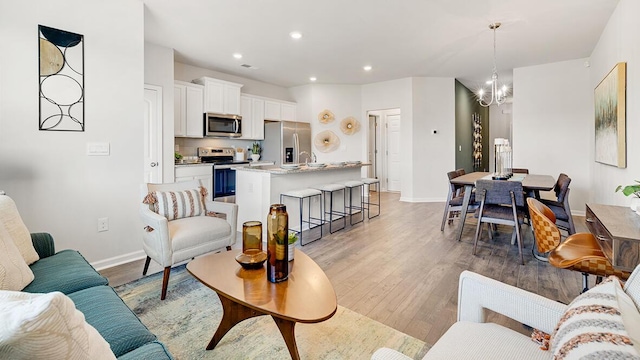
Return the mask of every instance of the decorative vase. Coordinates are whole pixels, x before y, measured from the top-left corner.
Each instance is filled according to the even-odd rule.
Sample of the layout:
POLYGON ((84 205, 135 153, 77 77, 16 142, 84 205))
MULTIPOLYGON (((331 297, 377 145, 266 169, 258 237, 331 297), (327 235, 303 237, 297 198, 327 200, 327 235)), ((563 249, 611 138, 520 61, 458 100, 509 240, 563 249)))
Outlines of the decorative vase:
POLYGON ((262 223, 258 221, 249 221, 243 223, 242 238, 243 243, 242 252, 236 256, 236 260, 244 269, 258 269, 262 268, 267 256, 262 250, 262 223))
POLYGON ((287 280, 289 271, 288 256, 288 216, 285 204, 272 204, 267 219, 267 277, 269 281, 275 283, 287 280))
POLYGON ((640 211, 640 198, 632 195, 630 205, 629 205, 632 210, 637 212, 640 211))
POLYGON ((260 158, 260 154, 251 154, 251 157, 252 161, 258 161, 260 158))
POLYGON ((294 260, 295 247, 295 243, 288 245, 288 261, 290 261, 294 260))

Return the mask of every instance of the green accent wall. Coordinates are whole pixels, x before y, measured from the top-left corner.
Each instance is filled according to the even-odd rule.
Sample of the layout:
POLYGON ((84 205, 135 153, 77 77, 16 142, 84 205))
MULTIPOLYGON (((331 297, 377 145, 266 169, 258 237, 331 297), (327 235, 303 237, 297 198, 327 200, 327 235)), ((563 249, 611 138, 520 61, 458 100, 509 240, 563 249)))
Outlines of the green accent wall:
POLYGON ((455 87, 455 169, 464 168, 467 173, 475 170, 473 164, 473 125, 472 114, 477 113, 480 115, 482 127, 482 162, 479 171, 489 171, 489 156, 490 152, 489 143, 489 108, 480 106, 474 94, 460 82, 456 80, 455 87))

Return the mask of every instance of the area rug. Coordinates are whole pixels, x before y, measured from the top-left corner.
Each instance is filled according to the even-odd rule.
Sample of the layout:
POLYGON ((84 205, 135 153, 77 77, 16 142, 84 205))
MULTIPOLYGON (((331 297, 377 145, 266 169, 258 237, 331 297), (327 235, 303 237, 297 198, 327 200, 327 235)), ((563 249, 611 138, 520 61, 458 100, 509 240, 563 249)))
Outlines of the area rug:
MULTIPOLYGON (((222 306, 215 292, 203 285, 189 274, 183 265, 172 270, 166 300, 160 301, 162 274, 157 273, 124 285, 116 287, 116 291, 147 327, 165 344, 176 359, 288 359, 290 356, 280 332, 271 317, 263 316, 247 319, 230 330, 213 350, 204 350, 217 328, 222 316, 222 306)), ((369 359, 375 350, 381 347, 389 347, 416 359, 421 358, 429 348, 426 343, 338 305, 337 313, 329 320, 315 324, 297 324, 295 330, 299 353, 302 359, 369 359)))

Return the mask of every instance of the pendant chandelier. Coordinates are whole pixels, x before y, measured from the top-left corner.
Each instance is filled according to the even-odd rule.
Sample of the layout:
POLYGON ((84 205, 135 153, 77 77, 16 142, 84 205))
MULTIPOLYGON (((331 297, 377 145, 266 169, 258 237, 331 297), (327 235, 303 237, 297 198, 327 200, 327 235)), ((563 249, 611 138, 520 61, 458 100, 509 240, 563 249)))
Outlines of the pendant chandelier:
POLYGON ((495 103, 499 106, 506 101, 507 93, 508 88, 504 84, 500 89, 498 82, 498 76, 496 62, 496 30, 501 26, 501 22, 490 23, 489 28, 493 30, 493 70, 491 80, 487 81, 487 85, 491 85, 490 95, 485 93, 484 89, 482 87, 478 92, 478 101, 481 106, 487 107, 495 103), (485 95, 491 98, 487 101, 485 98, 485 95))

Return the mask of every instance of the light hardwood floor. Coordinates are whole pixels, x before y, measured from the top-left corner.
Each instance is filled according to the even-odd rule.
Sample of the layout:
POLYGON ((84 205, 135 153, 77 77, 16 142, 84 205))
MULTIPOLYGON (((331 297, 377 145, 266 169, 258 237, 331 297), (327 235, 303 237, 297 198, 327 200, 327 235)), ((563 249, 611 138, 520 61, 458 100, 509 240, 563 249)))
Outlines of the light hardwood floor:
MULTIPOLYGON (((570 302, 581 290, 581 274, 554 268, 547 263, 538 261, 531 256, 532 236, 529 226, 523 225, 525 265, 520 265, 517 246, 510 244, 510 227, 498 227, 499 234, 490 241, 485 230, 476 256, 471 254, 476 221, 470 216, 467 220, 462 240, 458 243, 454 238, 455 222, 440 232, 444 203, 408 203, 399 201, 399 194, 382 192, 382 214, 378 217, 334 233, 301 248, 324 270, 334 286, 339 304, 431 344, 435 342, 456 320, 458 276, 464 270, 470 270, 564 303, 570 302)), ((115 286, 142 277, 143 260, 100 271, 115 286)), ((527 331, 522 325, 494 314, 488 320, 506 325, 526 335, 527 331)), ((577 231, 586 231, 583 217, 575 217, 577 231)), ((156 265, 150 268, 150 272, 162 270, 156 265)), ((171 296, 171 280, 167 296, 171 296)))

